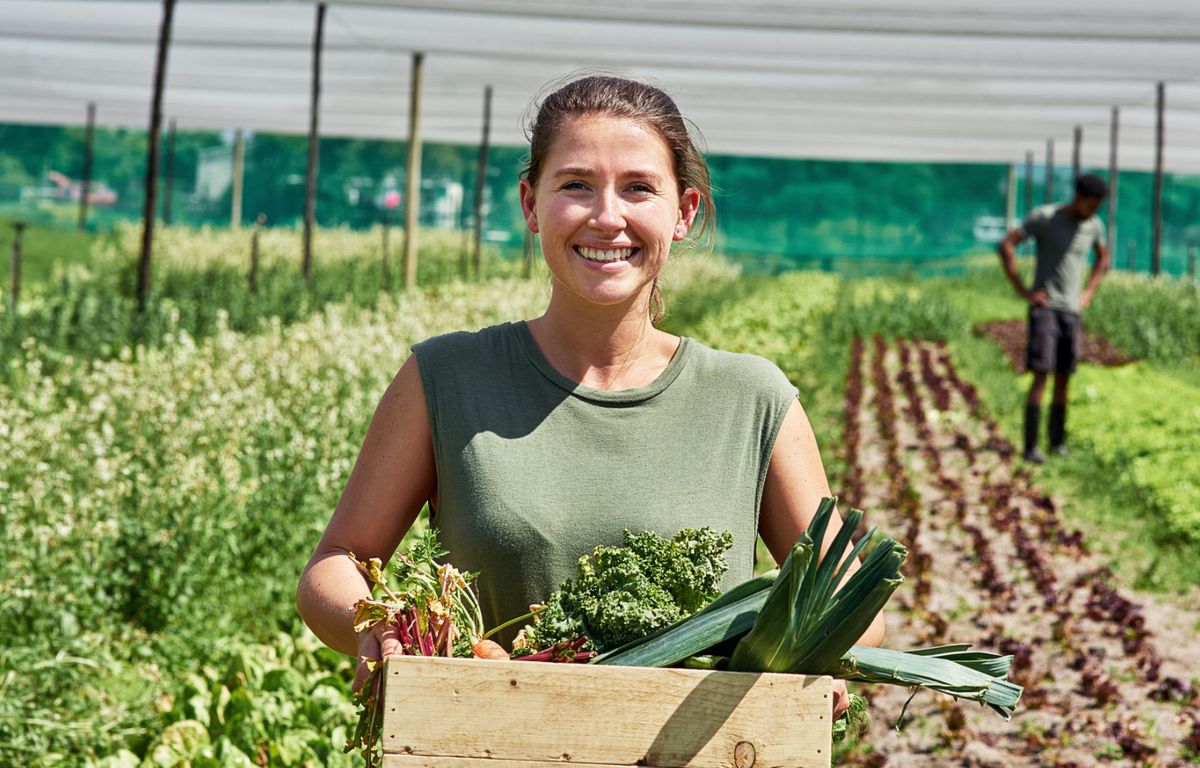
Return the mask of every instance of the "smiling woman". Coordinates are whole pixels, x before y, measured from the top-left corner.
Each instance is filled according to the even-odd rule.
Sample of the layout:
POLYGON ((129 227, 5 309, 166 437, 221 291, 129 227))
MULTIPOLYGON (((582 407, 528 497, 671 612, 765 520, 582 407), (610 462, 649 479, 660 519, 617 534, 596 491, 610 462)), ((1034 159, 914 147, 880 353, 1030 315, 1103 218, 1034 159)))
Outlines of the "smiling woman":
MULTIPOLYGON (((395 634, 383 628, 354 633, 353 606, 370 592, 351 557, 389 559, 426 501, 453 565, 476 573, 483 618, 490 627, 520 615, 575 573, 577 561, 599 545, 620 545, 625 529, 672 536, 684 528, 708 527, 733 534, 725 589, 750 579, 758 535, 781 562, 830 491, 815 438, 794 387, 776 365, 758 356, 721 352, 655 327, 663 309, 656 282, 674 243, 705 227, 713 214, 707 168, 671 98, 657 88, 621 78, 589 77, 570 82, 544 99, 531 126, 531 156, 519 187, 527 227, 538 235, 552 278, 549 306, 536 318, 432 338, 417 344, 382 398, 337 508, 301 580, 297 603, 306 622, 332 648, 374 660, 397 649, 395 634)), ((883 639, 881 615, 859 642, 877 646, 883 639)), ((841 525, 836 513, 826 531, 822 552, 834 540, 841 525)), ((836 712, 848 704, 843 683, 838 682, 836 712)))

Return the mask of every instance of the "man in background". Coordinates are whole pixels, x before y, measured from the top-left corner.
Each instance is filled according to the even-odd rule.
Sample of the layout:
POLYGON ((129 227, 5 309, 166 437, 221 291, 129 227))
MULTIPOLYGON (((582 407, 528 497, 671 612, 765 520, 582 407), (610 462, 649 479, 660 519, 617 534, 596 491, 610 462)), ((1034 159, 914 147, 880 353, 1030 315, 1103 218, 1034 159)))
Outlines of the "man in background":
POLYGON ((1089 304, 1109 264, 1109 252, 1104 240, 1104 227, 1095 214, 1108 191, 1106 183, 1095 175, 1085 174, 1077 178, 1073 200, 1065 205, 1047 205, 1034 209, 1020 226, 1010 231, 998 247, 1005 272, 1016 291, 1029 302, 1026 368, 1034 374, 1025 409, 1024 460, 1041 464, 1047 459, 1038 447, 1043 394, 1048 373, 1054 372, 1054 388, 1048 424, 1050 450, 1060 455, 1066 455, 1066 417, 1069 379, 1077 368, 1081 330, 1081 313, 1089 304), (1034 237, 1036 245, 1036 267, 1032 285, 1026 289, 1017 270, 1015 247, 1029 237, 1034 237), (1085 287, 1082 283, 1089 252, 1094 249, 1096 258, 1085 287))

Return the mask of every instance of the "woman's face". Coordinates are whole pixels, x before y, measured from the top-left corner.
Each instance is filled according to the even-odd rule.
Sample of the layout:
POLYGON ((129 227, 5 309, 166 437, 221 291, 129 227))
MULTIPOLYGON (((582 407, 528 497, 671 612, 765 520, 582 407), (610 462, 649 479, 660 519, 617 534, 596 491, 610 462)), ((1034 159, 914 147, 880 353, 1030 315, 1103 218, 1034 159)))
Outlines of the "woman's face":
POLYGON ((569 121, 559 130, 543 162, 536 188, 522 180, 520 191, 523 211, 530 230, 540 235, 541 248, 557 285, 584 301, 607 306, 648 301, 651 285, 668 258, 671 242, 684 238, 696 215, 700 195, 691 188, 680 195, 667 145, 653 129, 631 119, 589 115, 569 121))

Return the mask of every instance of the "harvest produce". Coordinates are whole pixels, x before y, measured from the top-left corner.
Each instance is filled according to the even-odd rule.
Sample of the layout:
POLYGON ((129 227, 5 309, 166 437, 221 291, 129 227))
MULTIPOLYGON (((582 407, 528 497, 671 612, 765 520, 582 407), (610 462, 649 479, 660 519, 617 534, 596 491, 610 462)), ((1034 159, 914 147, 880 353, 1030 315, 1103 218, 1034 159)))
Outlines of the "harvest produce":
POLYGON ((670 666, 696 655, 716 654, 736 641, 729 659, 715 666, 738 671, 817 674, 864 682, 927 687, 957 697, 983 702, 1007 720, 1023 689, 1006 680, 1013 657, 969 650, 969 644, 955 644, 906 652, 853 645, 902 580, 898 572, 907 552, 903 546, 887 538, 873 548, 861 567, 838 589, 852 559, 865 549, 876 532, 872 528, 845 557, 851 536, 863 513, 853 509, 823 558, 815 541, 822 541, 836 503, 827 497, 777 573, 768 574, 733 589, 696 614, 655 635, 626 644, 596 658, 593 663, 635 666, 670 666))
POLYGON ((578 561, 576 578, 566 580, 532 615, 535 621, 522 629, 514 643, 514 655, 519 657, 584 638, 582 647, 606 650, 641 638, 701 609, 719 594, 720 585, 728 567, 723 554, 732 546, 732 535, 707 528, 682 530, 669 539, 650 531, 635 534, 625 530, 623 547, 600 546, 578 561))
MULTIPOLYGON (((356 609, 354 631, 361 633, 380 625, 395 629, 403 655, 473 657, 480 646, 479 656, 494 655, 496 650, 483 644, 483 622, 477 599, 469 586, 476 574, 460 572, 448 564, 436 561, 448 554, 441 546, 434 531, 426 528, 406 552, 397 553, 393 558, 390 579, 378 557, 362 562, 350 555, 379 595, 359 600, 356 609)), ((377 765, 382 756, 379 746, 382 717, 379 704, 381 662, 368 662, 370 677, 354 696, 360 708, 359 723, 344 751, 359 749, 368 766, 377 765)))

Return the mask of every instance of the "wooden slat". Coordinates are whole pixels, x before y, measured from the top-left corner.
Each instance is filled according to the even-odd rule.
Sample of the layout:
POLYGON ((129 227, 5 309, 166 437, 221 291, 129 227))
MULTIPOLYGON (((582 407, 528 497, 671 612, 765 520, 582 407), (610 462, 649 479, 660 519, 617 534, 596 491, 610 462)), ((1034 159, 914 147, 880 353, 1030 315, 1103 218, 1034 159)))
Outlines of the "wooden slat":
POLYGON ((768 766, 821 767, 830 765, 831 679, 827 677, 453 659, 391 657, 387 664, 383 740, 384 752, 396 756, 389 765, 404 768, 427 765, 439 768, 477 768, 477 760, 518 761, 532 768, 570 763, 668 768, 764 768, 768 766))
MULTIPOLYGON (((612 768, 612 764, 557 761, 505 760, 501 759, 412 755, 400 753, 384 753, 382 764, 383 768, 612 768)), ((630 766, 630 768, 655 768, 652 766, 630 766)), ((823 768, 829 763, 822 763, 823 768)))

